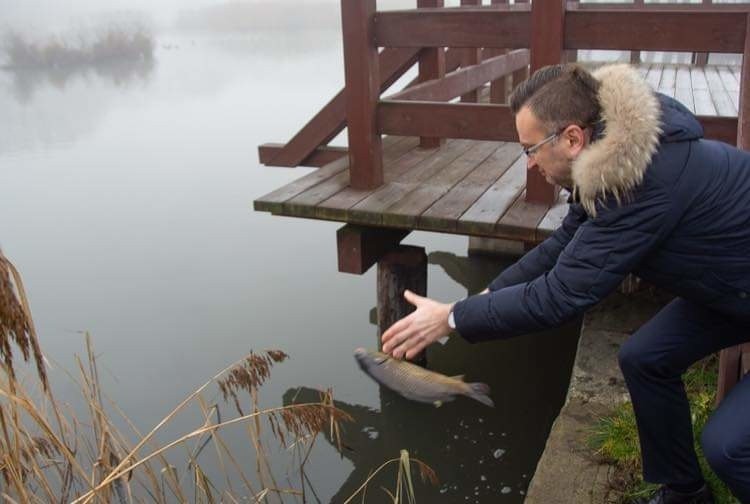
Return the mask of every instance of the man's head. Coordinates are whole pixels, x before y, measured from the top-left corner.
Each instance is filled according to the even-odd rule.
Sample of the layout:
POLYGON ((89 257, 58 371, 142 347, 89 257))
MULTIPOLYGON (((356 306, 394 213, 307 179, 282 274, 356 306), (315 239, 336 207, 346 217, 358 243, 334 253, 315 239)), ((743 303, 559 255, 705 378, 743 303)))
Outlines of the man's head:
POLYGON ((599 122, 601 108, 597 98, 599 83, 590 73, 576 64, 547 66, 538 70, 527 80, 520 84, 510 97, 511 110, 515 116, 516 126, 520 141, 528 155, 528 168, 537 167, 548 182, 572 188, 571 171, 572 162, 590 142, 594 126, 599 122))

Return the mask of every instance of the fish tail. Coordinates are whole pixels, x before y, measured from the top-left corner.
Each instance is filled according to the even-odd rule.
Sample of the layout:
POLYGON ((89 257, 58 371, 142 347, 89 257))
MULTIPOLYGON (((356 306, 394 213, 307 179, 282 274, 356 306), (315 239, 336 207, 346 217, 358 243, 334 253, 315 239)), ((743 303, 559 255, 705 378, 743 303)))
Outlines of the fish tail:
POLYGON ((479 382, 476 382, 467 384, 469 388, 468 396, 490 407, 494 407, 494 403, 489 396, 490 388, 487 384, 479 382))

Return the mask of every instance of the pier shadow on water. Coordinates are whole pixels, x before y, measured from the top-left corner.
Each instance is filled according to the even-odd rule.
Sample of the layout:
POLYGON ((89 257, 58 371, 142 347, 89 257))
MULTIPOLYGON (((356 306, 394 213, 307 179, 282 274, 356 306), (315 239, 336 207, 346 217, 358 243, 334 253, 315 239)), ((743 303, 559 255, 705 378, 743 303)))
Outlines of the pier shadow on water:
MULTIPOLYGON (((352 416, 355 422, 346 425, 342 437, 342 455, 355 467, 330 502, 342 502, 354 493, 375 468, 404 449, 434 469, 440 481, 437 488, 426 483, 417 485, 418 502, 453 503, 522 502, 551 425, 564 400, 577 341, 579 326, 577 322, 555 330, 515 339, 471 345, 459 337, 451 337, 445 345, 433 345, 427 352, 427 368, 448 375, 465 374, 466 382, 481 381, 490 385, 495 408, 489 408, 464 396, 438 407, 409 401, 384 388, 380 387, 380 407, 374 409, 351 400, 336 401, 336 406, 352 416)), ((496 260, 460 257, 446 252, 434 252, 429 255, 429 263, 440 265, 450 277, 466 287, 468 293, 480 292, 505 264, 496 260)), ((368 486, 366 502, 387 502, 387 497, 381 488, 394 489, 395 467, 374 478, 368 486)), ((317 401, 320 392, 312 388, 300 387, 287 390, 283 396, 283 404, 317 401)))

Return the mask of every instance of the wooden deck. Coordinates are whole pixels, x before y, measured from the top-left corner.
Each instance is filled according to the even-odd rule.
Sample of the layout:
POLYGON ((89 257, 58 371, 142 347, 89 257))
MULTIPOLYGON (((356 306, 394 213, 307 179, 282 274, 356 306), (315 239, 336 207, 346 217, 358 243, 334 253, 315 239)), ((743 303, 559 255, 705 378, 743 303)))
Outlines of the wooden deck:
MULTIPOLYGON (((383 139, 384 185, 374 190, 354 190, 349 185, 348 157, 341 158, 255 201, 254 209, 278 215, 329 220, 372 226, 420 230, 509 239, 528 242, 540 242, 559 226, 567 211, 566 194, 561 191, 553 207, 525 202, 526 162, 518 143, 450 139, 440 148, 420 149, 418 137, 391 137, 383 139)), ((698 67, 670 64, 645 64, 640 66, 641 73, 654 89, 677 98, 692 111, 701 115, 738 116, 739 68, 731 66, 698 67)), ((486 88, 481 97, 486 98, 486 88)))

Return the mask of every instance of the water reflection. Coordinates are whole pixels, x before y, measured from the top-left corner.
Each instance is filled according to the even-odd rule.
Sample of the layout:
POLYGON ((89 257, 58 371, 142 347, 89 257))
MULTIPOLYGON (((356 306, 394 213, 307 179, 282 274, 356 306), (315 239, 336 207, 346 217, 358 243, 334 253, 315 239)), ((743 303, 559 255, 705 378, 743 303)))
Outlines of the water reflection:
MULTIPOLYGON (((430 369, 449 375, 466 374, 466 381, 483 381, 490 385, 496 408, 490 408, 464 397, 440 407, 411 402, 384 388, 380 387, 380 408, 374 409, 351 401, 336 401, 336 406, 350 414, 356 421, 346 426, 342 434, 343 456, 355 466, 330 502, 342 502, 356 491, 374 469, 387 460, 398 456, 399 450, 404 449, 432 467, 440 480, 440 486, 418 485, 418 499, 428 502, 522 502, 529 482, 552 422, 563 402, 577 339, 577 323, 572 323, 562 329, 505 341, 471 345, 460 338, 452 338, 444 345, 433 345, 427 351, 427 362, 430 369)), ((448 252, 437 251, 428 254, 430 264, 438 265, 454 280, 466 288, 469 294, 481 291, 509 263, 501 260, 477 257, 464 257, 448 252)), ((284 405, 318 400, 319 391, 306 387, 288 389, 283 396, 284 405)), ((394 488, 395 470, 376 478, 369 485, 368 498, 380 492, 379 487, 394 488)))
POLYGON ((20 104, 28 104, 33 101, 34 96, 41 87, 49 85, 61 91, 65 90, 73 82, 78 79, 89 81, 93 78, 98 78, 117 87, 127 86, 136 83, 147 83, 155 67, 155 62, 153 58, 116 61, 103 61, 88 65, 67 65, 38 68, 34 67, 28 68, 21 67, 3 68, 4 73, 11 77, 11 93, 20 104))

